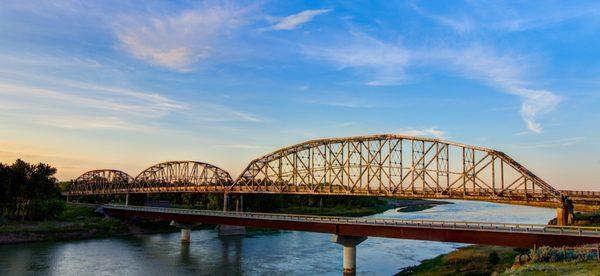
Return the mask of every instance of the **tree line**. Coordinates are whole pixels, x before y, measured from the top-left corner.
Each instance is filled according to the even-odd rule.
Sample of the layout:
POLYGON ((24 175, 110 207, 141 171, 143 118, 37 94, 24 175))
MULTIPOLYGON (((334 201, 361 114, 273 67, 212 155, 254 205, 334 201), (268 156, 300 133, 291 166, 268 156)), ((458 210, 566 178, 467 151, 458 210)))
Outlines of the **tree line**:
POLYGON ((60 191, 55 176, 57 169, 49 165, 41 163, 35 164, 31 164, 18 159, 12 164, 6 164, 0 163, 0 215, 11 220, 29 220, 50 219, 54 217, 64 210, 65 206, 64 201, 60 200, 60 191))

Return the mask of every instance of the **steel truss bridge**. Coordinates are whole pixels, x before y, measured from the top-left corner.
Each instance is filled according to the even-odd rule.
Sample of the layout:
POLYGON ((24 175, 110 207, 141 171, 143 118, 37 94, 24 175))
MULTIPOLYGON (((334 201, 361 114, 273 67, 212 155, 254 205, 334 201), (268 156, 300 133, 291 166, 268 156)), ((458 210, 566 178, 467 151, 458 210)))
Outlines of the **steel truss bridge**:
MULTIPOLYGON (((72 196, 110 194, 189 192, 204 193, 237 193, 241 194, 256 193, 326 195, 364 195, 398 197, 469 199, 514 202, 559 202, 564 199, 563 193, 550 185, 510 157, 502 152, 486 148, 435 139, 390 134, 313 140, 280 149, 251 161, 237 179, 233 179, 228 172, 211 164, 195 161, 172 161, 153 165, 134 177, 122 171, 110 169, 88 171, 73 181, 67 194, 72 196)), ((584 198, 580 192, 570 192, 584 198)))

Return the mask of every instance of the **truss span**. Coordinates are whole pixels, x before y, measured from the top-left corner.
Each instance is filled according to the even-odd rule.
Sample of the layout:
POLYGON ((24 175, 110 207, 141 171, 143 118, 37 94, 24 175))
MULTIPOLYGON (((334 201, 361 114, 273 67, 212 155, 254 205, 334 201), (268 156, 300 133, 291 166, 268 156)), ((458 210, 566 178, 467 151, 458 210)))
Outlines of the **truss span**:
POLYGON ((313 140, 287 147, 253 160, 244 170, 229 190, 233 192, 252 193, 334 194, 416 197, 450 198, 521 201, 553 201, 560 198, 560 192, 555 189, 504 153, 486 148, 434 139, 391 134, 328 139, 313 140))
POLYGON ((86 172, 73 181, 70 187, 70 193, 79 194, 102 194, 126 192, 134 181, 133 177, 123 171, 112 169, 99 169, 86 172))
POLYGON ((226 189, 233 181, 229 173, 219 167, 206 163, 195 161, 169 161, 154 165, 141 172, 135 179, 134 185, 131 188, 133 192, 207 192, 222 191, 226 189))
POLYGON ((196 161, 168 161, 151 166, 140 173, 137 177, 133 178, 126 173, 118 170, 96 170, 87 172, 77 178, 71 186, 68 193, 70 195, 124 194, 129 193, 152 193, 175 192, 221 192, 226 190, 233 182, 229 173, 218 167, 210 164, 196 161))

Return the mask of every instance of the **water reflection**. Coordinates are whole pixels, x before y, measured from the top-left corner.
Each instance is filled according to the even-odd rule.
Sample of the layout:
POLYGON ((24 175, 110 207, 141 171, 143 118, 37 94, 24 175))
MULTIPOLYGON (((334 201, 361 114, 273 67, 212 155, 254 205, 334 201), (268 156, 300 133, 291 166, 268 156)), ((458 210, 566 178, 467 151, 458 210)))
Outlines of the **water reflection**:
MULTIPOLYGON (((66 242, 56 242, 0 246, 0 275, 48 274, 53 275, 158 275, 235 275, 248 274, 299 275, 314 274, 339 275, 341 268, 341 247, 329 241, 330 236, 326 234, 286 231, 281 231, 249 234, 245 237, 219 237, 215 229, 193 230, 191 244, 180 244, 180 232, 174 233, 66 242)), ((451 243, 375 238, 370 238, 358 246, 357 261, 359 275, 388 275, 396 273, 403 267, 416 264, 422 260, 446 253, 461 245, 451 243)), ((544 223, 554 216, 554 210, 550 209, 479 202, 455 201, 450 205, 441 205, 425 211, 413 213, 401 213, 391 210, 374 216, 420 219, 499 221, 529 223, 544 223)))

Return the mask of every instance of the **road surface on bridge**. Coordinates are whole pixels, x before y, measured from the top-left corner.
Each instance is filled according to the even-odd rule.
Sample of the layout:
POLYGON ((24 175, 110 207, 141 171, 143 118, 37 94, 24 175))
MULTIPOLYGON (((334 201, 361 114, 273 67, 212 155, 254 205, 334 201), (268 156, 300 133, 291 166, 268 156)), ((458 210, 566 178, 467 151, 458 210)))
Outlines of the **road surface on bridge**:
POLYGON ((411 220, 374 218, 333 217, 245 212, 231 212, 185 209, 115 205, 103 205, 102 209, 108 215, 121 218, 134 217, 188 223, 218 224, 277 229, 327 233, 343 236, 395 238, 407 239, 494 245, 518 247, 551 246, 572 246, 595 243, 600 243, 600 228, 590 227, 569 227, 529 224, 451 221, 411 220))

